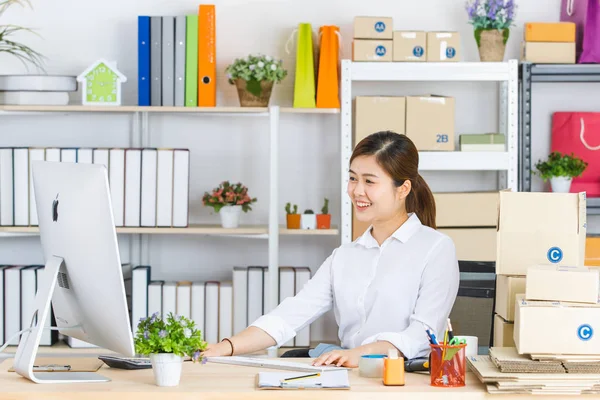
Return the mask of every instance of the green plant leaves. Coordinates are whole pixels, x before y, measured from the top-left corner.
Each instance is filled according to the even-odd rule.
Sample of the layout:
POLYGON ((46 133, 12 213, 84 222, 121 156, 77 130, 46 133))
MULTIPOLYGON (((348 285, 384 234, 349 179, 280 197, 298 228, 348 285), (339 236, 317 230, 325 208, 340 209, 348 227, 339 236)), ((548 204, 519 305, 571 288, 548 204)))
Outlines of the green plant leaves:
POLYGON ((261 86, 259 81, 253 78, 246 82, 246 89, 252 94, 258 98, 261 94, 261 86))
POLYGON ((584 172, 588 165, 589 164, 572 153, 569 155, 564 155, 559 152, 552 152, 546 161, 539 161, 535 166, 537 170, 536 174, 540 176, 545 182, 552 177, 567 177, 572 178, 580 176, 584 172))

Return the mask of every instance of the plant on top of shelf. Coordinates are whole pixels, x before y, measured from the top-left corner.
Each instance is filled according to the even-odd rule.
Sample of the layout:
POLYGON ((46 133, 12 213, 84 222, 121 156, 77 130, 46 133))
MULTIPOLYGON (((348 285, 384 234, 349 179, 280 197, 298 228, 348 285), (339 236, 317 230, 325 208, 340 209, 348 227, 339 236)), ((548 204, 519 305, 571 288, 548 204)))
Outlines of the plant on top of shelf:
POLYGON ((229 84, 236 85, 241 106, 244 107, 267 107, 271 95, 273 84, 281 82, 287 75, 287 70, 283 68, 283 60, 276 60, 271 56, 259 54, 254 55, 252 54, 244 58, 238 58, 230 65, 226 69, 229 84))
POLYGON ((221 218, 221 223, 223 228, 237 228, 239 224, 239 218, 241 211, 247 212, 252 210, 251 204, 258 200, 255 198, 251 198, 248 193, 248 188, 240 183, 232 184, 228 181, 223 181, 219 186, 213 189, 211 193, 206 191, 202 199, 203 205, 213 207, 215 211, 219 213, 221 218))
POLYGON ((573 178, 581 176, 589 164, 572 153, 569 155, 555 151, 550 153, 547 160, 538 162, 535 166, 537 170, 536 174, 540 176, 545 181, 550 180, 553 192, 569 192, 571 184, 573 178))
POLYGON ((160 317, 158 313, 154 313, 152 316, 140 319, 135 338, 135 350, 137 354, 149 355, 153 368, 155 383, 159 386, 177 386, 180 380, 183 357, 188 355, 194 362, 201 361, 203 365, 207 360, 200 355, 207 348, 207 344, 202 337, 202 333, 196 326, 194 321, 171 313, 164 319, 160 317))
POLYGON ((301 216, 301 228, 304 229, 316 229, 316 216, 313 210, 311 209, 306 209, 302 215, 301 216))
POLYGON ((317 228, 318 229, 330 229, 331 223, 331 216, 329 213, 329 199, 325 198, 324 199, 324 204, 322 208, 321 209, 321 214, 317 214, 316 218, 317 228))
POLYGON ((300 227, 301 216, 297 213, 298 209, 297 204, 294 204, 292 209, 292 205, 289 201, 285 206, 286 216, 286 223, 287 229, 299 229, 300 227))
MULTIPOLYGON (((8 24, 10 25, 0 25, 0 54, 5 53, 14 56, 27 67, 27 63, 32 64, 42 71, 44 70, 43 63, 44 56, 31 48, 19 42, 12 40, 11 37, 20 32, 36 33, 32 30, 24 27, 8 24)), ((31 4, 29 0, 0 0, 0 17, 12 5, 29 6, 31 9, 31 4)))
POLYGON ((468 0, 466 4, 466 8, 469 19, 474 28, 474 34, 477 44, 481 61, 503 61, 505 51, 506 43, 509 37, 510 28, 513 24, 515 17, 515 12, 517 7, 514 0, 468 0))

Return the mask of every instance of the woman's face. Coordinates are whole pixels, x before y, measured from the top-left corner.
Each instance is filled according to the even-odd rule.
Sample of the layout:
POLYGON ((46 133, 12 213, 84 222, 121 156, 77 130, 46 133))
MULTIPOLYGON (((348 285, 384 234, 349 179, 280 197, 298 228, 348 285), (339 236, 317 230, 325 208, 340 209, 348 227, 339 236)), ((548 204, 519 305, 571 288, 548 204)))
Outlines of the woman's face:
POLYGON ((351 164, 349 172, 349 178, 347 192, 353 204, 356 217, 359 221, 373 223, 387 220, 395 216, 401 211, 405 209, 405 199, 410 191, 410 181, 405 181, 402 186, 396 187, 393 180, 377 162, 374 155, 356 157, 351 164))

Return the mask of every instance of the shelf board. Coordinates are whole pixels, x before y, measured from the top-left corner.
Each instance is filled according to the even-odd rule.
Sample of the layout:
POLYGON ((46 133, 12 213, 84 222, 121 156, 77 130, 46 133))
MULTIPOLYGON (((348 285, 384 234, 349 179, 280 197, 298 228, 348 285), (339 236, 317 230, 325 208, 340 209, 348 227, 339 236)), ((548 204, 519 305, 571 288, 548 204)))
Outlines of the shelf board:
POLYGON ((505 62, 351 62, 351 81, 358 81, 508 81, 510 76, 510 62, 505 62))
MULTIPOLYGON (((241 226, 237 228, 223 228, 219 225, 213 225, 195 224, 188 227, 116 227, 117 234, 180 234, 197 235, 201 234, 216 235, 268 235, 268 228, 266 225, 248 226, 241 226)), ((315 230, 287 229, 284 227, 280 227, 280 235, 337 235, 339 230, 335 228, 324 230, 315 230)), ((0 233, 9 234, 39 234, 39 228, 36 226, 0 226, 0 233)))
POLYGON ((433 171, 452 170, 456 171, 477 170, 486 170, 493 171, 508 170, 509 166, 509 152, 460 152, 462 151, 446 152, 440 151, 438 152, 419 152, 419 171, 433 171))
MULTIPOLYGON (((82 112, 127 113, 137 112, 160 113, 196 113, 200 114, 204 113, 217 114, 265 114, 269 112, 269 108, 265 107, 182 107, 160 106, 95 106, 73 105, 56 106, 46 105, 0 105, 0 111, 9 112, 82 112)), ((281 113, 329 114, 339 114, 339 109, 280 107, 281 113)))

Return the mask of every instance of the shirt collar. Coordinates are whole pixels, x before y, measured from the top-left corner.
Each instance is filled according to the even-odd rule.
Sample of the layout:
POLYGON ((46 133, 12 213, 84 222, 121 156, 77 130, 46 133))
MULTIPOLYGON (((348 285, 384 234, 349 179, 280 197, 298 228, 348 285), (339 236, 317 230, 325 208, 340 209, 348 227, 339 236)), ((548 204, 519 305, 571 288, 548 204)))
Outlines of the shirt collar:
MULTIPOLYGON (((408 219, 390 236, 403 243, 406 243, 410 238, 418 229, 422 224, 418 217, 417 217, 416 213, 410 213, 408 219)), ((356 240, 356 243, 362 245, 367 248, 379 247, 379 245, 373 237, 371 233, 372 225, 370 225, 368 229, 356 240)))

